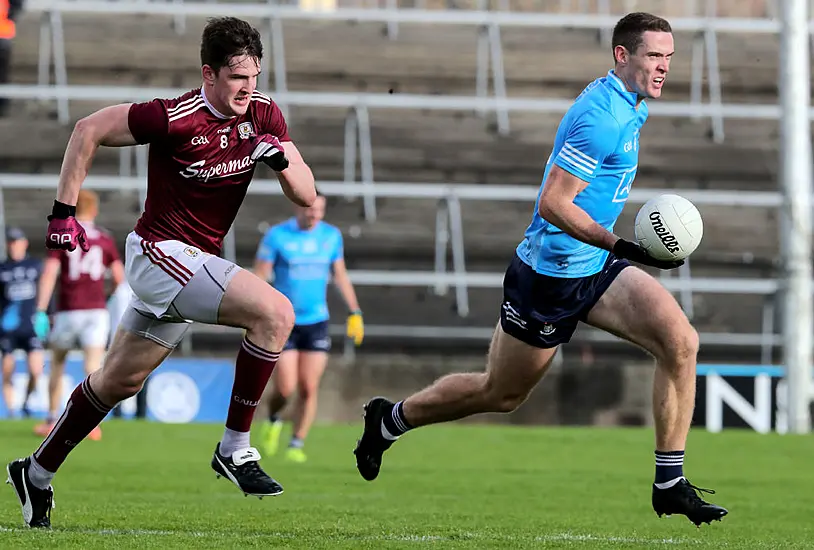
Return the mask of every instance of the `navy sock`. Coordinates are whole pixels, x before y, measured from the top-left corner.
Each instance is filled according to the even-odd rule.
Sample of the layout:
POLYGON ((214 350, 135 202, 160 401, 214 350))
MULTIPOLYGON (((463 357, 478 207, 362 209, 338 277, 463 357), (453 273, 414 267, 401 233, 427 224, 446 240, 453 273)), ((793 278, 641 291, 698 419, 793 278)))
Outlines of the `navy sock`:
POLYGON ((389 440, 394 440, 411 429, 413 428, 407 421, 404 415, 403 408, 403 401, 399 401, 392 408, 390 412, 383 415, 382 422, 382 435, 389 440))
POLYGON ((672 451, 665 452, 655 451, 656 468, 655 475, 655 484, 661 484, 666 483, 679 478, 683 477, 683 472, 684 450, 672 451))
POLYGON ((280 418, 278 414, 270 414, 269 417, 269 421, 272 423, 276 423, 280 421, 280 418))

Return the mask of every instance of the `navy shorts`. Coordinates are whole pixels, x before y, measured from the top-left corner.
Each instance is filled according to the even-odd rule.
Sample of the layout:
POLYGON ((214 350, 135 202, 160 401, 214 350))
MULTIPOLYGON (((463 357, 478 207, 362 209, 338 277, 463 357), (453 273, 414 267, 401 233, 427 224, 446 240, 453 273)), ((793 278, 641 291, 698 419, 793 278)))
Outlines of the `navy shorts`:
POLYGON ((504 295, 500 316, 501 326, 504 332, 532 346, 540 348, 551 348, 569 341, 581 320, 585 321, 587 315, 620 272, 631 264, 610 254, 602 270, 594 275, 578 278, 564 278, 547 276, 538 273, 515 255, 505 274, 503 283, 504 295))
POLYGON ((43 349, 43 343, 36 335, 32 327, 29 328, 25 327, 6 333, 0 333, 0 351, 4 355, 10 354, 17 350, 21 350, 27 353, 34 351, 43 349))
POLYGON ((282 351, 288 350, 311 351, 329 352, 331 348, 331 339, 329 333, 329 325, 328 321, 324 321, 318 323, 306 325, 295 325, 282 351))

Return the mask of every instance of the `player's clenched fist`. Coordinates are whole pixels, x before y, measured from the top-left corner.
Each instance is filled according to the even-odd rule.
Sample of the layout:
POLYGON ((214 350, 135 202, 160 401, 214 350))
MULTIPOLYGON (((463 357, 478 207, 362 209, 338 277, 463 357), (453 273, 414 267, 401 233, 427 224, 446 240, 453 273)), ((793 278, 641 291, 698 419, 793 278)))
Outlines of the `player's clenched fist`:
POLYGON ((288 168, 289 162, 285 155, 284 148, 277 137, 269 134, 265 134, 253 138, 254 148, 250 158, 254 161, 262 161, 275 171, 280 172, 288 168))
POLYGON ((81 249, 86 252, 89 250, 89 246, 84 228, 79 224, 75 218, 76 207, 65 204, 55 200, 52 214, 47 217, 48 222, 49 222, 46 235, 46 248, 50 249, 74 251, 78 244, 81 249))

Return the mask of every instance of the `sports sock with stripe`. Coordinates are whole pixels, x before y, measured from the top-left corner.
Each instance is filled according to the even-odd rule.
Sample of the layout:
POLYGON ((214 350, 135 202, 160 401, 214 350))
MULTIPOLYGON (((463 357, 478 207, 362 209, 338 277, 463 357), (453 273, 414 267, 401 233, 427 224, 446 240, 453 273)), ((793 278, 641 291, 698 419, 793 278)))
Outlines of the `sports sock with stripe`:
POLYGON ((279 357, 279 352, 273 352, 263 349, 252 342, 246 337, 243 341, 237 357, 234 382, 232 390, 226 423, 226 429, 220 447, 220 454, 226 458, 234 452, 248 446, 248 436, 255 411, 279 357), (237 434, 245 434, 244 438, 237 434))
POLYGON ((395 440, 408 431, 413 428, 405 418, 403 410, 403 401, 400 401, 394 405, 389 413, 387 412, 383 415, 381 428, 382 436, 388 440, 395 440))
POLYGON ((656 467, 655 476, 655 484, 657 488, 664 489, 671 487, 683 479, 683 472, 684 450, 679 451, 655 452, 656 467))
MULTIPOLYGON (((71 452, 92 430, 100 424, 112 408, 100 400, 90 386, 89 376, 83 382, 76 387, 70 397, 62 414, 56 422, 54 427, 33 456, 38 465, 45 471, 53 475, 71 452)), ((50 478, 46 483, 41 475, 36 479, 31 480, 36 486, 44 490, 50 483, 50 478)))

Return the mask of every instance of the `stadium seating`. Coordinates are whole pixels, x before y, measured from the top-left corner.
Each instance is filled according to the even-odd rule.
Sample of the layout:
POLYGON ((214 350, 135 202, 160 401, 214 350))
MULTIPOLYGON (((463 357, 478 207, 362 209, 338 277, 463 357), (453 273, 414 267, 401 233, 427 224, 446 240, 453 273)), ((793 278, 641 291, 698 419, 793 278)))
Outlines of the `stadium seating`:
MULTIPOLYGON (((476 28, 401 25, 397 40, 387 39, 380 24, 288 21, 284 27, 288 89, 472 95, 475 91, 476 28)), ((537 185, 560 117, 546 114, 511 114, 511 135, 499 137, 490 123, 474 113, 433 111, 375 110, 371 112, 374 176, 377 181, 442 182, 537 185)), ((709 121, 653 116, 644 130, 637 187, 674 189, 776 190, 777 125, 774 121, 726 120, 726 142, 717 145, 709 140, 709 121)), ((70 84, 193 87, 199 83, 197 48, 202 19, 188 18, 186 34, 177 35, 168 16, 86 16, 64 18, 70 84)), ((592 78, 604 74, 610 66, 610 53, 597 43, 597 32, 567 29, 516 29, 504 30, 502 36, 508 96, 571 98, 592 78)), ((379 199, 379 221, 369 225, 363 222, 361 201, 333 200, 329 205, 329 220, 343 229, 350 268, 432 269, 435 205, 425 200, 379 199), (350 238, 349 227, 360 227, 359 238, 350 238)), ((707 225, 704 242, 693 262, 694 275, 771 277, 777 253, 777 210, 770 208, 718 206, 701 208, 707 225)), ((499 290, 471 290, 471 315, 466 320, 455 317, 453 294, 439 299, 423 288, 365 288, 360 297, 369 319, 380 323, 491 326, 500 296, 499 290)), ((11 118, 0 120, 0 171, 57 173, 69 131, 53 119, 54 106, 19 100, 11 118)), ((726 102, 776 103, 777 38, 769 35, 726 34, 719 37, 723 95, 726 102)), ((462 205, 468 269, 501 272, 528 221, 531 204, 470 202, 462 205)), ((290 110, 292 134, 320 180, 343 179, 344 111, 340 109, 297 107, 290 110)), ((696 323, 705 331, 759 332, 763 297, 695 295, 696 323)), ((246 202, 236 225, 238 260, 250 263, 262 222, 275 223, 289 214, 290 208, 281 198, 266 197, 246 202)), ((7 191, 5 202, 26 207, 7 210, 8 223, 22 224, 36 240, 44 231, 39 221, 49 208, 51 192, 7 191)), ((13 80, 18 83, 37 82, 38 18, 23 16, 15 46, 13 80)), ((120 240, 132 226, 140 205, 136 194, 104 193, 100 222, 112 229, 120 240)), ((677 32, 677 50, 665 97, 677 101, 689 101, 691 36, 677 32)), ((113 151, 103 151, 94 164, 93 174, 117 174, 120 157, 113 151)), ((741 16, 763 15, 761 2, 721 2, 722 8, 741 16)), ((73 119, 90 112, 103 104, 77 101, 71 105, 73 119)), ((621 233, 630 235, 635 208, 630 206, 618 224, 621 233)), ((544 8, 557 9, 561 2, 546 2, 544 8)), ((667 7, 681 3, 649 2, 667 7)))

